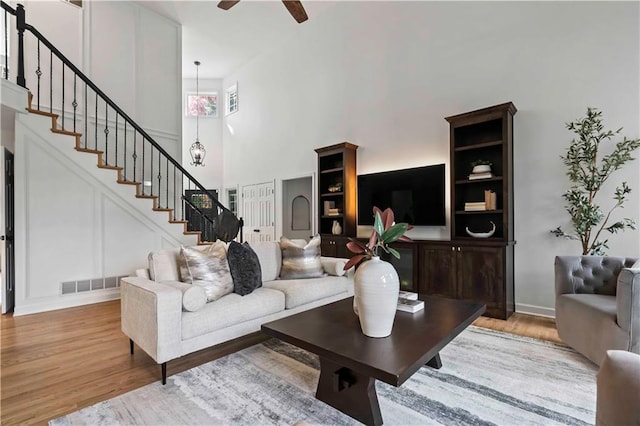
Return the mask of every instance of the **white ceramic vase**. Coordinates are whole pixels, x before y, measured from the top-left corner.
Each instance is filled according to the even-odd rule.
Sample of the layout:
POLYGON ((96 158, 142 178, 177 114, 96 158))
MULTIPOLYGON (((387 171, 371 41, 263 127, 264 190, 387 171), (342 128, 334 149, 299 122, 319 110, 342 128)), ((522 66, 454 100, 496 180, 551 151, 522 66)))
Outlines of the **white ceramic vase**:
POLYGON ((335 235, 340 235, 342 232, 342 228, 340 224, 337 220, 335 220, 333 221, 332 230, 332 234, 335 235))
POLYGON ((395 268, 389 263, 377 257, 373 257, 358 267, 354 277, 354 310, 359 318, 362 331, 366 336, 379 338, 390 336, 395 317, 399 292, 399 279, 395 268))

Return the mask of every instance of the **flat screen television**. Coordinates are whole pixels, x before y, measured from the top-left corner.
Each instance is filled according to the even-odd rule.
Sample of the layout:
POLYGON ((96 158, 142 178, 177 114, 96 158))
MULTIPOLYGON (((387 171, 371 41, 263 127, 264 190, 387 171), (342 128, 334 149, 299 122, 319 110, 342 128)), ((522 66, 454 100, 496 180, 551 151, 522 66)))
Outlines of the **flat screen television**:
POLYGON ((437 164, 428 166, 377 173, 362 175, 358 175, 358 225, 373 225, 373 205, 383 210, 390 206, 394 212, 396 222, 406 222, 415 226, 442 226, 446 225, 445 210, 445 164, 437 164))

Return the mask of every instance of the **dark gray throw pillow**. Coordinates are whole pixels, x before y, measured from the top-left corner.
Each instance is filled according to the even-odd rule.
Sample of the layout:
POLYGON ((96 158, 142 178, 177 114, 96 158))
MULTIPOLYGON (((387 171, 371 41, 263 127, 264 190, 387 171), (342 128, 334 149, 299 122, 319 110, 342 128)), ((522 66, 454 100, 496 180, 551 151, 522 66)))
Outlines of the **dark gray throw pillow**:
POLYGON ((227 258, 234 286, 234 292, 242 296, 247 295, 262 286, 261 275, 261 270, 259 260, 256 254, 247 242, 241 244, 235 241, 231 241, 228 247, 227 254, 227 258))

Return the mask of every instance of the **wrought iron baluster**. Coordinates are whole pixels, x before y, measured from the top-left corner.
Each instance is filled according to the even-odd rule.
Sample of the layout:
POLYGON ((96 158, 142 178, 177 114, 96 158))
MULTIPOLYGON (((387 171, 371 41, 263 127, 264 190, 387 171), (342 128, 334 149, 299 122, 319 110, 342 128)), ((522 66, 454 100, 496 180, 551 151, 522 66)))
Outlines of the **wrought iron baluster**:
POLYGON ((105 127, 104 131, 105 137, 105 152, 104 157, 105 161, 105 165, 108 165, 108 136, 109 132, 108 123, 108 105, 105 101, 105 127))
POLYGON ((168 157, 166 160, 166 196, 165 200, 166 204, 165 208, 169 208, 169 164, 168 157))
POLYGON ((84 93, 84 148, 87 149, 88 143, 88 87, 87 82, 85 82, 84 93))
POLYGON ((162 209, 161 200, 161 177, 162 179, 161 170, 161 156, 159 151, 158 154, 158 177, 157 175, 158 183, 158 188, 157 192, 158 196, 158 207, 162 209))
POLYGON ((62 86, 61 107, 61 116, 62 130, 66 129, 65 128, 64 126, 65 116, 64 102, 65 94, 65 67, 64 62, 61 61, 62 69, 62 86))
POLYGON ((94 119, 95 123, 94 126, 95 146, 95 150, 98 150, 98 94, 96 91, 95 102, 95 115, 94 119))
POLYGON ((76 113, 78 105, 77 100, 77 75, 78 74, 74 73, 74 99, 72 103, 73 109, 73 128, 74 134, 76 131, 76 113))
POLYGON ((150 150, 150 183, 151 185, 150 190, 150 194, 152 197, 154 193, 153 188, 154 187, 153 180, 154 182, 153 175, 153 145, 151 145, 150 150))
POLYGON ((50 50, 50 97, 49 101, 50 109, 50 113, 52 113, 52 107, 53 103, 52 99, 53 93, 53 68, 52 70, 53 64, 53 51, 50 50))
MULTIPOLYGON (((127 155, 127 122, 125 118, 124 123, 124 152, 123 159, 124 157, 123 165, 124 177, 123 175, 124 181, 127 181, 126 175, 127 171, 127 161, 126 163, 127 155)), ((135 180, 135 175, 134 177, 134 182, 135 180)))
POLYGON ((40 110, 40 83, 42 72, 40 64, 40 41, 38 38, 37 49, 37 68, 35 72, 37 76, 37 109, 40 110))
POLYGON ((118 164, 118 114, 116 111, 115 124, 115 165, 117 168, 118 164))
POLYGON ((181 173, 180 187, 181 189, 180 193, 181 207, 181 220, 184 221, 185 219, 184 213, 185 209, 185 204, 184 199, 185 195, 184 190, 184 173, 181 173))
MULTIPOLYGON (((134 149, 132 157, 133 159, 133 181, 136 181, 136 172, 137 146, 136 135, 137 131, 134 129, 133 133, 134 139, 133 141, 134 145, 134 149)), ((142 195, 144 195, 144 185, 142 185, 142 195)))
POLYGON ((143 138, 142 149, 142 177, 141 181, 142 185, 142 195, 145 195, 145 149, 144 140, 143 138))
POLYGON ((177 167, 173 166, 173 220, 175 220, 177 216, 176 205, 176 168, 177 167))

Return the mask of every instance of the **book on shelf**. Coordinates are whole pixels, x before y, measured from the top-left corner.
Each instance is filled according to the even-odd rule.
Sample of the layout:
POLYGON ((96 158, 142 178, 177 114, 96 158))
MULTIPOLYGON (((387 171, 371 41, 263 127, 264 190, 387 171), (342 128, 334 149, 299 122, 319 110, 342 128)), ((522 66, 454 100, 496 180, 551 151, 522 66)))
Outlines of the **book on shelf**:
POLYGON ((468 177, 469 180, 485 179, 494 177, 494 175, 490 172, 484 172, 480 173, 471 173, 468 177))
POLYGON ((329 215, 330 210, 334 208, 335 208, 335 201, 324 201, 324 214, 325 216, 329 215))
POLYGON ((401 298, 398 298, 397 310, 412 313, 414 313, 424 309, 424 301, 420 300, 413 300, 401 298))
POLYGON ((399 298, 410 300, 417 300, 418 298, 418 293, 406 291, 399 291, 399 298))
POLYGON ((340 209, 336 208, 330 208, 328 211, 327 215, 330 216, 337 216, 341 214, 340 209))
POLYGON ((464 206, 464 210, 467 211, 483 211, 487 210, 486 204, 483 200, 482 202, 465 202, 464 206))
POLYGON ((486 208, 488 210, 496 210, 497 200, 497 196, 495 192, 496 191, 486 190, 484 192, 486 208))

